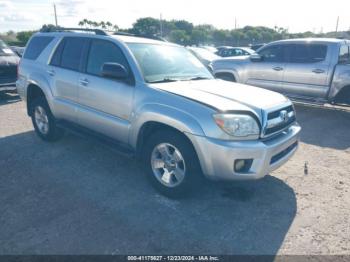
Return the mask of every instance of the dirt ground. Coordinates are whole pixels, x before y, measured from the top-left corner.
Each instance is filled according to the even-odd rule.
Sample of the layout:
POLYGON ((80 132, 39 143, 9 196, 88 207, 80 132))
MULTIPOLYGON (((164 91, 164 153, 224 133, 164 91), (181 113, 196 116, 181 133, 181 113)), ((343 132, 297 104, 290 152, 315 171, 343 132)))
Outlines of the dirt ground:
POLYGON ((99 144, 71 135, 66 135, 61 141, 52 144, 41 141, 34 133, 24 105, 15 95, 4 95, 0 100, 0 254, 221 254, 350 254, 350 109, 334 108, 325 108, 297 105, 297 117, 302 129, 300 148, 293 158, 284 166, 259 181, 227 183, 205 182, 190 199, 170 200, 160 195, 150 187, 141 169, 134 160, 119 155, 99 144), (304 166, 307 161, 308 175, 304 175, 304 166))

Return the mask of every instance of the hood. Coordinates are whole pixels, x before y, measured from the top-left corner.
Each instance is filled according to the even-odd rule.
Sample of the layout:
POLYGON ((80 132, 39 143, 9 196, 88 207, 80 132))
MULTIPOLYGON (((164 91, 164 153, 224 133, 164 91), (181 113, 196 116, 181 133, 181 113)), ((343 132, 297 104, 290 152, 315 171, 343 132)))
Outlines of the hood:
POLYGON ((158 89, 191 99, 192 100, 202 103, 221 111, 238 110, 249 111, 253 110, 258 113, 259 111, 274 107, 286 102, 288 99, 279 93, 251 86, 215 79, 210 80, 182 81, 163 83, 151 84, 151 87, 158 89))
POLYGON ((11 55, 7 56, 7 55, 5 56, 0 56, 0 66, 13 66, 18 64, 20 59, 17 55, 11 55))

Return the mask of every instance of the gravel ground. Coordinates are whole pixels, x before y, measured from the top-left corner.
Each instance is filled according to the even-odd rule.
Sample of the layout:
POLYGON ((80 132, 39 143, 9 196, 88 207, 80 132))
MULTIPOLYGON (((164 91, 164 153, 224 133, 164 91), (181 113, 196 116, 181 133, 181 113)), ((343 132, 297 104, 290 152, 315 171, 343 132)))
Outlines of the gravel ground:
POLYGON ((300 147, 297 153, 286 165, 259 181, 226 183, 204 182, 189 199, 170 200, 156 193, 149 185, 141 169, 133 159, 126 158, 99 144, 68 134, 60 142, 49 144, 41 141, 34 133, 24 105, 15 95, 2 95, 0 104, 0 254, 220 254, 350 254, 350 113, 340 109, 297 106, 298 119, 303 129, 300 147), (304 174, 304 163, 308 162, 308 175, 304 174))

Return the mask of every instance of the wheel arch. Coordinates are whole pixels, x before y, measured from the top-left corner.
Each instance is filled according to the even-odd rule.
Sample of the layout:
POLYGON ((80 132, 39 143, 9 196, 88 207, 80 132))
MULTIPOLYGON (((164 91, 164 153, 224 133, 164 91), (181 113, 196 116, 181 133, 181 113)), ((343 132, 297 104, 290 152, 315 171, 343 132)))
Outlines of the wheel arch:
POLYGON ((199 135, 204 135, 204 132, 201 127, 197 120, 196 120, 190 115, 182 111, 167 106, 159 105, 147 105, 141 109, 142 113, 136 114, 139 116, 135 120, 130 130, 131 130, 130 134, 129 141, 132 147, 138 150, 142 144, 142 141, 150 134, 158 128, 163 128, 175 131, 184 135, 189 139, 186 133, 194 134, 199 135))

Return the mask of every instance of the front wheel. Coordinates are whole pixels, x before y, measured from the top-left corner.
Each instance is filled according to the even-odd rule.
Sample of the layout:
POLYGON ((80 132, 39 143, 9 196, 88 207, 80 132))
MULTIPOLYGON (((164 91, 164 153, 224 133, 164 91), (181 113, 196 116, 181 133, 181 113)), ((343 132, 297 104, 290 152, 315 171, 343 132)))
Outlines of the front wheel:
POLYGON ((169 197, 180 197, 188 194, 198 180, 200 172, 199 162, 195 151, 192 145, 185 136, 174 131, 160 131, 153 134, 148 140, 145 145, 143 153, 144 165, 148 176, 153 186, 160 192, 169 197))

